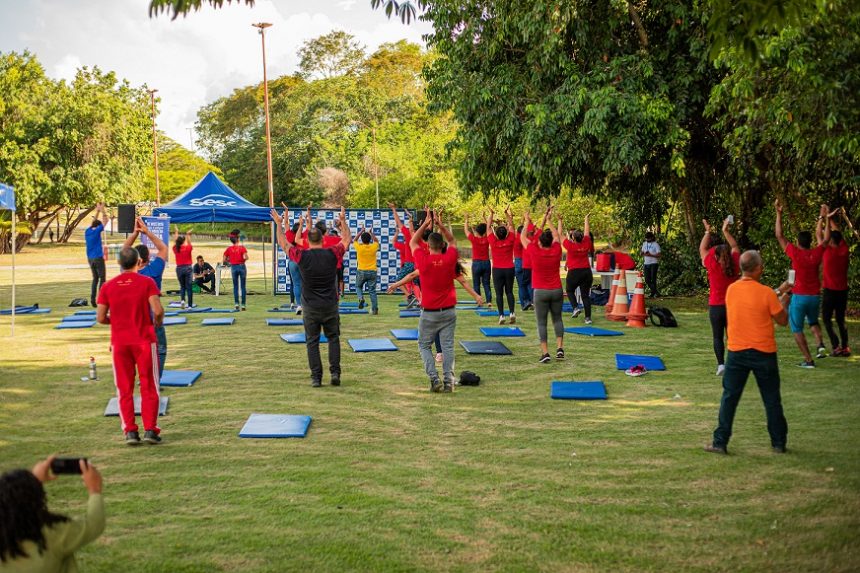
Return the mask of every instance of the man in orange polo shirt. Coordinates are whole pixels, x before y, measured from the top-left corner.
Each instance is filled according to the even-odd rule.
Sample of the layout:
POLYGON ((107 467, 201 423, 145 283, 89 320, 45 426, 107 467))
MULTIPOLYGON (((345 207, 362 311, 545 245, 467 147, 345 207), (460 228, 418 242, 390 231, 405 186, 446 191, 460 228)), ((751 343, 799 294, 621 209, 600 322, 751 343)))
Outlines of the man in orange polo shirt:
POLYGON ((728 352, 723 379, 723 392, 718 419, 718 426, 714 432, 712 444, 705 446, 705 450, 712 453, 726 454, 735 413, 750 372, 754 374, 764 403, 772 448, 775 453, 786 453, 787 427, 781 402, 779 369, 777 359, 777 349, 773 322, 782 326, 788 325, 787 308, 790 296, 785 292, 779 299, 773 290, 759 282, 763 269, 760 252, 751 250, 743 253, 740 258, 742 278, 729 286, 726 295, 728 352))

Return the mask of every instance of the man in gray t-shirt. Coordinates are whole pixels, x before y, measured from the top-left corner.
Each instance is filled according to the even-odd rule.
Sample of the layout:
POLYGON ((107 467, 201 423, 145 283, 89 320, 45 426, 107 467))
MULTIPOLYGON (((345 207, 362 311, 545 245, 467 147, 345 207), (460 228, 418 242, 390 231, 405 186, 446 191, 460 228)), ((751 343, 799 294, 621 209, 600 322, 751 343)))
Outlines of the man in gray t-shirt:
POLYGON ((642 245, 640 251, 644 258, 644 263, 643 268, 645 281, 648 286, 651 297, 660 297, 657 285, 657 273, 661 256, 661 250, 654 233, 648 231, 645 236, 645 241, 642 245))

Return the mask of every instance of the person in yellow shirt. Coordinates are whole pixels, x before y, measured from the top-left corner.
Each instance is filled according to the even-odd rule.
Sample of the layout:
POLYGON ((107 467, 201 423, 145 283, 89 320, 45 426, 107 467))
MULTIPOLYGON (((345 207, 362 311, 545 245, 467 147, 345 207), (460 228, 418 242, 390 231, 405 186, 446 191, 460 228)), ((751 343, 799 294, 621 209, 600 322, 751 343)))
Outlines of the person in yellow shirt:
POLYGON ((86 517, 74 519, 48 511, 44 483, 57 478, 51 471, 51 464, 55 457, 51 456, 35 465, 31 471, 21 469, 9 471, 0 476, 0 572, 22 572, 69 573, 78 571, 75 555, 75 551, 97 539, 105 529, 105 515, 102 494, 102 478, 97 469, 86 460, 79 460, 82 480, 89 493, 86 517))
POLYGON ((357 256, 357 269, 356 288, 359 298, 359 309, 365 308, 364 290, 367 286, 371 303, 371 314, 378 315, 377 286, 378 275, 377 266, 377 256, 379 248, 379 243, 371 230, 363 227, 357 234, 354 244, 357 256))
POLYGON ((741 279, 728 286, 726 297, 728 355, 723 376, 723 391, 718 419, 718 426, 714 432, 712 443, 704 447, 706 452, 727 454, 727 445, 731 436, 734 416, 750 372, 754 374, 765 408, 768 429, 774 453, 785 453, 788 429, 781 402, 780 381, 774 323, 785 327, 788 323, 787 307, 789 303, 788 285, 784 284, 779 288, 780 297, 771 288, 759 283, 763 270, 762 258, 758 251, 750 250, 740 256, 741 279))

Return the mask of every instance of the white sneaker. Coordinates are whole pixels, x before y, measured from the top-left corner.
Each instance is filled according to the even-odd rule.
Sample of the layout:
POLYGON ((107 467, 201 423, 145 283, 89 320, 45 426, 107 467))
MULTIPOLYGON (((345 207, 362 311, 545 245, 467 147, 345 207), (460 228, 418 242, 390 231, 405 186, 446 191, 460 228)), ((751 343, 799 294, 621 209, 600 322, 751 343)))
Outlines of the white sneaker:
POLYGON ((301 315, 302 313, 302 306, 300 305, 296 307, 296 315, 301 315))
POLYGON ((582 309, 578 307, 575 307, 572 314, 572 318, 576 318, 582 311, 582 309))
POLYGON ((186 303, 185 301, 181 301, 181 309, 186 309, 187 307, 186 303))
POLYGON ((590 318, 586 318, 584 321, 585 324, 588 325, 592 325, 593 323, 592 319, 590 318))
POLYGON ((500 314, 498 324, 501 325, 505 324, 506 322, 505 316, 500 314))
POLYGON ((512 312, 509 317, 509 323, 512 325, 516 324, 516 317, 515 313, 512 312))
POLYGON ((717 366, 716 375, 717 377, 723 376, 723 375, 725 371, 725 366, 721 364, 717 366))

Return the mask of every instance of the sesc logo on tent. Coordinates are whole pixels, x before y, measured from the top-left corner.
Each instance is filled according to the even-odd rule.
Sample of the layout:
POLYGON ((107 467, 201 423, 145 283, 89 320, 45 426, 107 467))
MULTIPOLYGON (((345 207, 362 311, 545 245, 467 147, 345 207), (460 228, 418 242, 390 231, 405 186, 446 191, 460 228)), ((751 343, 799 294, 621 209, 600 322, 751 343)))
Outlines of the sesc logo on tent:
POLYGON ((192 206, 216 206, 221 207, 236 206, 236 202, 228 196, 215 194, 211 194, 203 197, 191 199, 188 203, 192 206))

